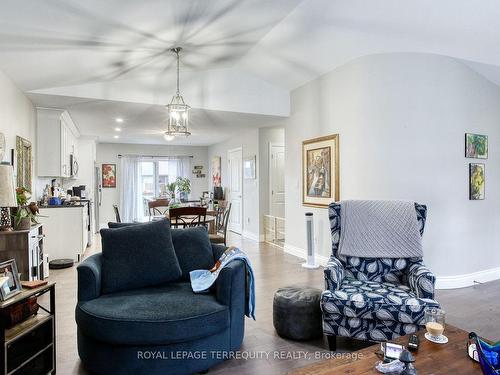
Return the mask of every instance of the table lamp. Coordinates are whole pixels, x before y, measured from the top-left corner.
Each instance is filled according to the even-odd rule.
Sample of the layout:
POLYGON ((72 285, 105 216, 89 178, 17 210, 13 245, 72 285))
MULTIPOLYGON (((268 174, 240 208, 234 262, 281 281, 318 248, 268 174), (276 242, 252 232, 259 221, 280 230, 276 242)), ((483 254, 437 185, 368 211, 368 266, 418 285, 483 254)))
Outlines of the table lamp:
POLYGON ((10 216, 10 207, 17 207, 17 204, 15 188, 13 172, 13 167, 9 164, 0 164, 0 227, 0 231, 12 230, 10 216))

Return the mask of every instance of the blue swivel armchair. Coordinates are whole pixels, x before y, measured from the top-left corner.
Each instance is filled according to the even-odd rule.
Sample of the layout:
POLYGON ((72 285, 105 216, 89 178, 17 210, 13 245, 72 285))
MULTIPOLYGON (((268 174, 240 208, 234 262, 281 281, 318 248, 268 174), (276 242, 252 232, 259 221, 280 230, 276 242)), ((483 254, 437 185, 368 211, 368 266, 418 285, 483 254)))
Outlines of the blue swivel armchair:
MULTIPOLYGON (((329 215, 332 239, 332 254, 324 272, 326 290, 322 293, 321 306, 323 317, 323 330, 328 338, 330 350, 336 350, 336 336, 348 337, 360 340, 378 342, 392 340, 400 336, 416 332, 424 322, 424 309, 429 306, 440 306, 434 299, 435 275, 425 267, 421 258, 369 258, 347 257, 338 254, 341 225, 341 204, 332 202, 329 207, 329 215)), ((426 205, 415 204, 417 219, 420 226, 420 234, 423 235, 426 218, 426 205)))
MULTIPOLYGON (((209 293, 193 294, 188 277, 163 284, 111 293, 103 292, 101 282, 103 275, 103 256, 100 252, 84 260, 78 267, 78 302, 76 308, 78 351, 84 367, 96 374, 188 374, 204 371, 225 358, 224 353, 239 349, 243 339, 244 331, 246 269, 243 262, 236 260, 222 270, 214 286, 209 293)), ((185 236, 185 230, 172 230, 175 249, 180 255, 180 246, 191 247, 194 239, 185 236)), ((208 242, 211 247, 214 260, 218 260, 226 248, 220 245, 212 245, 208 242)), ((185 276, 189 270, 181 261, 181 268, 185 276)), ((208 240, 206 230, 202 235, 208 240)))

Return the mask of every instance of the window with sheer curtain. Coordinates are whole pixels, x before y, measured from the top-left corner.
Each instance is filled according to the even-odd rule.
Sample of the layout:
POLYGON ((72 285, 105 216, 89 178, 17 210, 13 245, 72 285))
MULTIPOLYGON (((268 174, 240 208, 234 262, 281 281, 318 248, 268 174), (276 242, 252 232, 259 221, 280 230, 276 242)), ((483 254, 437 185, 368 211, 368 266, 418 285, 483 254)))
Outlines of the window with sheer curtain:
POLYGON ((167 184, 171 183, 176 181, 177 177, 189 177, 189 166, 185 159, 161 160, 141 160, 139 164, 140 186, 143 198, 167 197, 167 184))
POLYGON ((174 182, 179 177, 189 177, 190 165, 190 158, 186 157, 164 158, 166 157, 149 158, 129 156, 121 158, 121 169, 124 178, 121 179, 121 196, 120 203, 124 222, 137 220, 148 214, 146 202, 151 199, 165 197, 167 197, 167 184, 174 182))

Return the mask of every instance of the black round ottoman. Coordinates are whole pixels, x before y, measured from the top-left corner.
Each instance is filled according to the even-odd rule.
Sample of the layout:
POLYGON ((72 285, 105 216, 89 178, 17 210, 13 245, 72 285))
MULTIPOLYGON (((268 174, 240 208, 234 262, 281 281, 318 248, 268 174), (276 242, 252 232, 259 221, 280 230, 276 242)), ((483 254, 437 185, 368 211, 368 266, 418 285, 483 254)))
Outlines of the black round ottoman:
POLYGON ((295 340, 309 340, 322 336, 322 317, 320 307, 320 299, 322 291, 320 289, 304 286, 289 286, 277 290, 274 296, 273 307, 273 324, 278 334, 282 337, 295 340))

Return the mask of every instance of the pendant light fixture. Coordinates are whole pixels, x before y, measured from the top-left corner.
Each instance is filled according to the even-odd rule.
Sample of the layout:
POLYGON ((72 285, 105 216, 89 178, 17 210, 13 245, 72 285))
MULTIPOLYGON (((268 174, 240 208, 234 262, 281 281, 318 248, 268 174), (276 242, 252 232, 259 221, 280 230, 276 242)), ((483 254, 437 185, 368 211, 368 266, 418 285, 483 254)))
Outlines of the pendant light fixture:
POLYGON ((177 136, 188 136, 192 133, 189 132, 189 114, 190 106, 185 103, 179 89, 179 54, 182 49, 181 47, 175 47, 170 50, 176 55, 177 67, 177 90, 170 103, 166 106, 168 114, 167 125, 167 130, 164 135, 165 139, 168 141, 173 140, 177 136))

